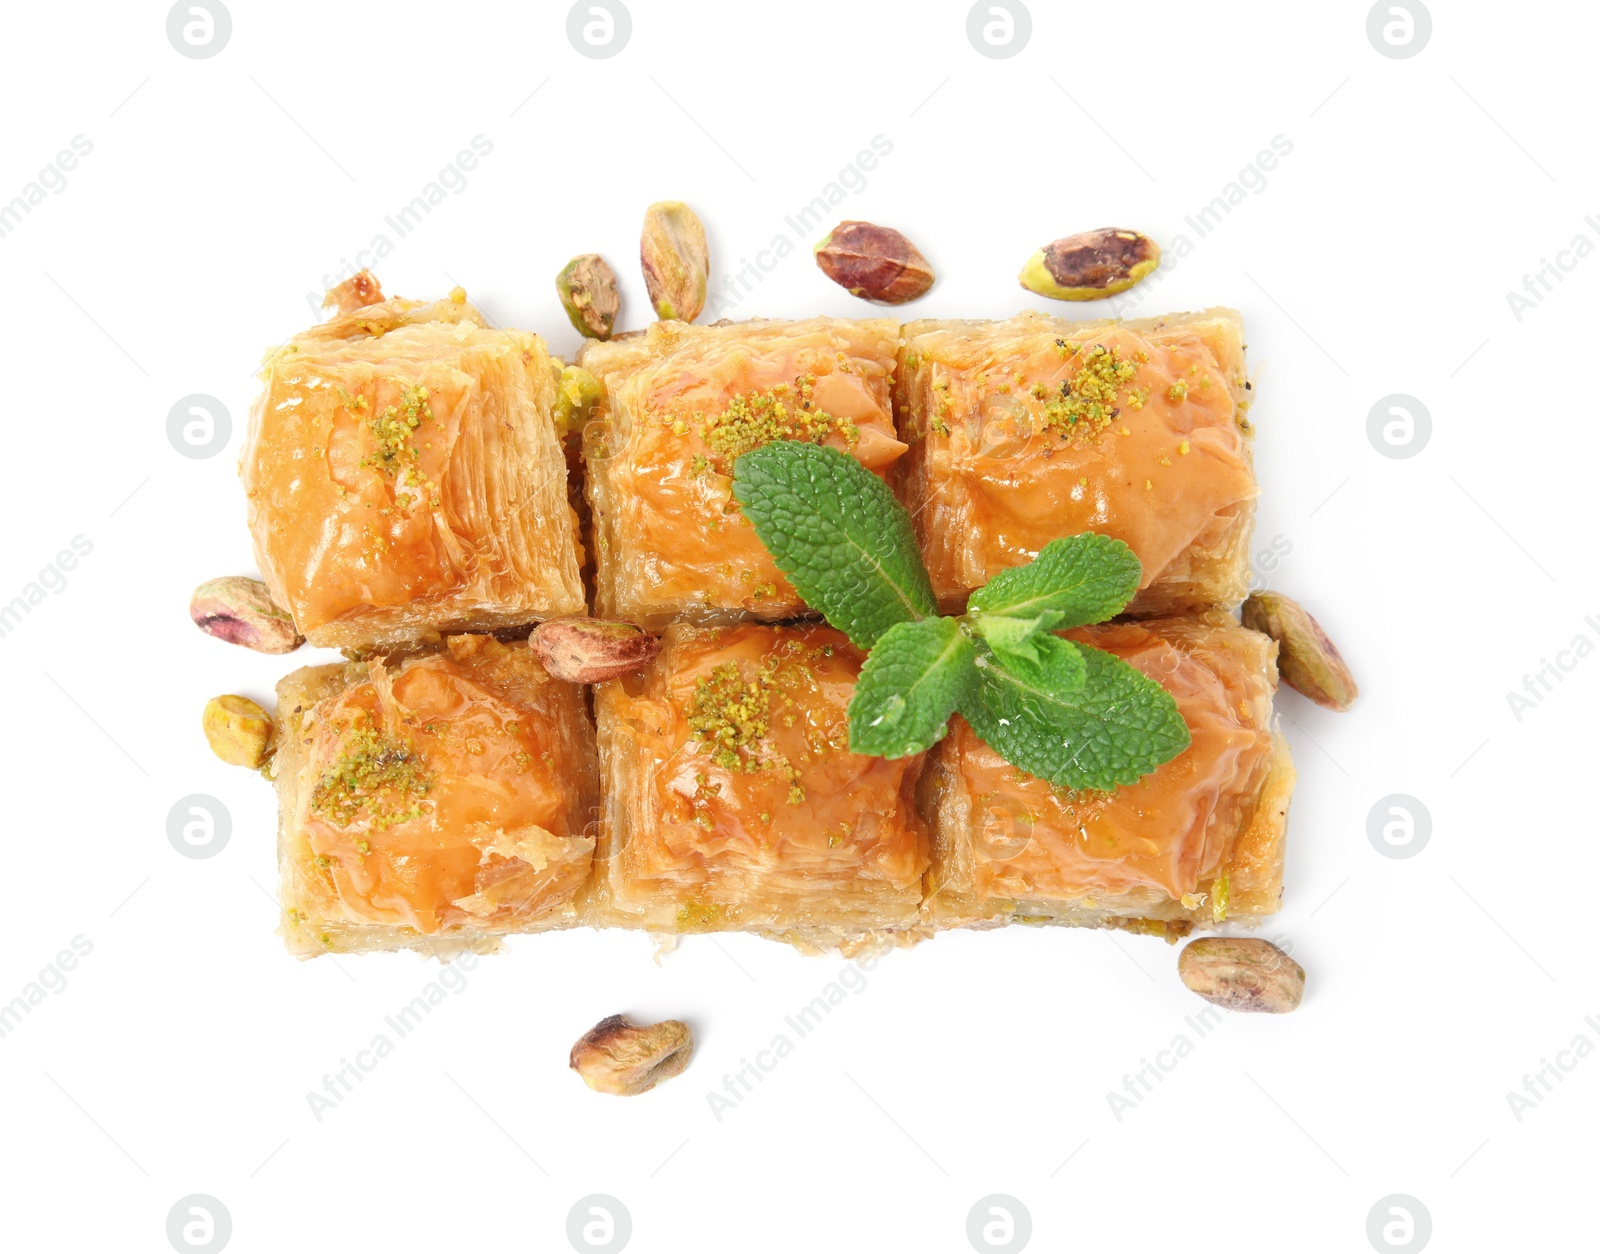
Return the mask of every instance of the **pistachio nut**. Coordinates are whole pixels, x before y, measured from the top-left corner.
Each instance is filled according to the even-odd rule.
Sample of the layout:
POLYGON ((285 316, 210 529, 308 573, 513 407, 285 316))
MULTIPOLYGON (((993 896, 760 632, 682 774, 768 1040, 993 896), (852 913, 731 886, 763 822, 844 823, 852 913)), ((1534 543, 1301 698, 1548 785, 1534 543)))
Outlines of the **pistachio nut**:
POLYGON ((615 272, 598 254, 583 254, 570 260, 556 277, 556 287, 562 304, 574 328, 587 337, 602 340, 609 339, 621 305, 615 272))
POLYGON ((304 642, 288 613, 273 603, 267 586, 259 580, 238 576, 228 576, 207 581, 197 587, 191 597, 190 610, 192 620, 206 633, 219 639, 264 653, 277 654, 291 652, 304 642))
POLYGON ((819 267, 830 279, 858 297, 878 303, 899 304, 913 300, 927 292, 934 282, 933 271, 920 251, 899 231, 861 221, 843 221, 813 249, 819 267))
POLYGON ((1139 232, 1115 228, 1105 228, 1061 238, 1032 254, 1018 277, 1023 287, 1042 296, 1060 300, 1085 301, 1103 298, 1129 289, 1156 269, 1162 252, 1154 242, 1139 232))
POLYGON ((1337 648, 1313 616, 1290 598, 1270 590, 1249 595, 1241 610, 1243 625, 1273 638, 1279 645, 1278 670, 1283 681, 1316 703, 1337 711, 1347 710, 1359 695, 1358 686, 1337 648))
POLYGON ((599 1022, 579 1039, 570 1052, 569 1064, 593 1091, 631 1097, 648 1091, 658 1083, 680 1073, 687 1067, 693 1052, 693 1036, 687 1024, 673 1019, 649 1026, 632 1026, 622 1015, 613 1015, 599 1022))
POLYGON ((681 202, 666 201, 653 204, 647 209, 641 239, 641 264, 650 298, 659 319, 692 322, 702 312, 706 300, 709 258, 703 226, 694 212, 681 202))
POLYGON ((202 719, 202 726, 209 745, 218 758, 232 765, 259 768, 265 761, 272 741, 274 728, 271 716, 257 703, 238 695, 226 695, 213 698, 206 704, 202 719))
POLYGON ((1189 989, 1214 1004, 1241 1012, 1288 1013, 1301 1004, 1306 975, 1302 967, 1273 943, 1262 939, 1239 937, 1203 937, 1190 942, 1179 956, 1179 976, 1189 989))
POLYGON ((533 647, 548 672, 556 678, 576 683, 592 684, 619 677, 649 663, 659 652, 661 644, 657 637, 630 623, 591 618, 567 618, 547 621, 537 627, 532 638, 533 647))
POLYGON ((581 367, 560 365, 557 371, 557 387, 553 415, 558 432, 564 435, 582 431, 588 419, 593 416, 601 398, 601 390, 598 380, 589 372, 581 367))

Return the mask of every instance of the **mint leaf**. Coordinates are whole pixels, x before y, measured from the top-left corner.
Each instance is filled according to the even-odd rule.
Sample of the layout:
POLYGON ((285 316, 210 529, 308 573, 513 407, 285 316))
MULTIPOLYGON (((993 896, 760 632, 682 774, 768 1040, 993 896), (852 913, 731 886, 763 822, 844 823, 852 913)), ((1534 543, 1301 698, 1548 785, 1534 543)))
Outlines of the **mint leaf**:
POLYGON ((998 647, 989 641, 996 662, 1000 668, 1062 698, 1075 698, 1083 692, 1087 678, 1087 666, 1076 643, 1048 633, 1025 637, 1016 647, 998 647))
POLYGON ((1017 654, 1038 665, 1042 660, 1040 654, 1041 640, 1052 639, 1048 634, 1062 616, 1058 610, 1048 610, 1029 618, 982 613, 975 613, 968 616, 973 628, 999 654, 1017 654))
POLYGON ((1086 672, 1080 690, 1073 691, 1060 654, 1053 651, 1036 667, 1012 654, 1002 659, 986 648, 979 653, 976 684, 958 707, 980 738, 1010 763, 1052 783, 1066 788, 1106 790, 1134 782, 1181 752, 1190 742, 1189 730, 1169 692, 1110 653, 1083 644, 1075 647, 1086 672))
POLYGON ((968 610, 1028 619, 1046 611, 1058 611, 1062 617, 1052 626, 1066 628, 1102 622, 1120 612, 1137 591, 1142 572, 1140 562, 1125 543, 1103 535, 1087 533, 1050 541, 1030 564, 1000 572, 986 586, 971 594, 968 610))
POLYGON ((733 494, 776 563, 807 603, 861 648, 871 648, 890 627, 937 614, 935 598, 915 540, 910 517, 884 482, 854 459, 832 448, 796 441, 775 441, 735 459, 733 494))
POLYGON ((944 736, 949 717, 974 685, 976 648, 955 618, 928 618, 916 622, 895 624, 886 631, 868 657, 848 709, 851 751, 895 759, 922 752, 944 736))

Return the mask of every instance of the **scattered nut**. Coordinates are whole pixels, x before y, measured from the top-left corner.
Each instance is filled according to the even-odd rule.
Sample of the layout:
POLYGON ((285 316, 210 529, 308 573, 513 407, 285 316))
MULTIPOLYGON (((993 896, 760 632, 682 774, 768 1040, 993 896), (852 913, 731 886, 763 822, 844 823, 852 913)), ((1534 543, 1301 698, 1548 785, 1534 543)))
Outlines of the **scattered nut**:
POLYGON ((689 1027, 681 1021, 671 1020, 645 1027, 630 1025, 622 1015, 613 1015, 597 1023, 572 1047, 569 1062, 593 1091, 631 1097, 648 1091, 658 1083, 682 1072, 687 1066, 693 1053, 693 1039, 689 1027))
POLYGON ((548 672, 556 678, 576 683, 592 684, 615 678, 644 666, 656 656, 662 646, 659 638, 630 623, 582 617, 547 621, 537 627, 532 638, 533 647, 548 672))
POLYGON ((1137 232, 1114 228, 1105 228, 1058 239, 1032 255, 1018 277, 1023 288, 1052 299, 1082 301, 1099 299, 1130 289, 1158 267, 1162 251, 1151 239, 1137 232))
POLYGON ((1296 602, 1281 594, 1265 591, 1249 595, 1241 610, 1243 624, 1272 638, 1279 644, 1278 668, 1284 682, 1318 704, 1337 711, 1346 711, 1359 696, 1358 686, 1337 648, 1315 619, 1296 602))
POLYGON ((813 249, 817 264, 830 279, 857 296, 876 303, 899 304, 913 300, 927 292, 934 282, 933 272, 920 251, 899 231, 860 221, 843 221, 813 249))
POLYGON ((563 306, 573 326, 586 337, 602 340, 610 338, 621 305, 616 276, 611 267, 597 254, 585 254, 572 258, 556 277, 557 290, 563 306))
POLYGON ((194 590, 190 605, 191 618, 203 631, 219 639, 270 654, 290 653, 304 642, 288 613, 273 603, 266 585, 261 581, 245 577, 231 576, 206 581, 194 590))
POLYGON ((209 700, 203 712, 202 726, 211 750, 224 762, 253 769, 260 767, 266 759, 274 731, 273 720, 261 706, 246 698, 235 695, 224 695, 209 700))
POLYGON ((384 298, 379 281, 367 270, 363 269, 353 276, 327 291, 321 306, 326 309, 337 309, 338 314, 347 314, 364 307, 382 302, 384 298))
POLYGON ((692 322, 703 310, 706 298, 709 258, 703 226, 693 211, 681 202, 668 201, 652 204, 646 212, 641 239, 641 264, 652 304, 659 319, 692 322))
POLYGON ((582 431, 586 422, 593 414, 601 399, 600 385, 592 374, 578 366, 560 366, 557 372, 557 393, 552 415, 558 430, 562 435, 582 431))
POLYGON ((1271 942, 1254 938, 1230 937, 1205 937, 1190 942, 1179 956, 1179 974, 1185 985, 1206 1000, 1227 1009, 1245 1012, 1289 1013, 1301 1003, 1306 976, 1301 966, 1271 942))

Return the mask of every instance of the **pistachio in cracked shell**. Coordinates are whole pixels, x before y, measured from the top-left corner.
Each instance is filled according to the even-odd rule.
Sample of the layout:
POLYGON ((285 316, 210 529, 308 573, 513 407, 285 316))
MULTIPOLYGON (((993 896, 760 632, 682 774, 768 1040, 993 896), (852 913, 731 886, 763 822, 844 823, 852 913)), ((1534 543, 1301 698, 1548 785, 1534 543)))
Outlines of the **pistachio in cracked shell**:
POLYGON ((930 266, 918 249, 899 231, 862 221, 843 221, 813 249, 817 264, 827 277, 858 297, 878 303, 901 304, 918 298, 932 287, 934 276, 930 266))
POLYGON ((661 642, 657 637, 630 623, 593 618, 567 618, 547 621, 537 626, 532 638, 533 647, 548 672, 556 678, 576 683, 591 684, 620 677, 647 664, 660 652, 661 642))
POLYGON ((670 1020, 647 1026, 632 1025, 621 1015, 608 1016, 593 1027, 572 1047, 568 1063, 593 1091, 632 1097, 648 1091, 662 1081, 683 1072, 693 1053, 693 1034, 682 1021, 670 1020))
POLYGON ((1359 688, 1341 654, 1315 618, 1289 597, 1270 591, 1251 593, 1242 607, 1241 618, 1244 625, 1272 638, 1279 646, 1278 669, 1284 682, 1316 703, 1339 712, 1349 709, 1359 695, 1359 688))
POLYGON ((584 254, 571 259, 556 278, 557 291, 565 311, 575 329, 588 338, 609 340, 621 305, 615 272, 598 254, 584 254))
POLYGON ((1076 301, 1096 300, 1128 290, 1158 268, 1162 251, 1154 242, 1139 232, 1118 228, 1103 228, 1058 239, 1032 254, 1018 277, 1023 288, 1052 299, 1076 301))
POLYGON ((279 654, 291 652, 304 642, 288 613, 273 603, 267 587, 262 581, 242 576, 229 576, 206 581, 197 587, 191 597, 190 617, 203 631, 219 639, 264 653, 279 654))
POLYGON ((1237 1012, 1288 1013, 1299 1006, 1306 981, 1303 968, 1276 945, 1263 939, 1242 937, 1205 937, 1190 942, 1179 956, 1179 975, 1186 986, 1209 1002, 1237 1012))
POLYGON ((682 202, 666 201, 653 204, 647 209, 641 237, 641 265, 652 305, 659 319, 692 322, 702 312, 706 300, 709 269, 709 257, 703 225, 692 210, 682 202))

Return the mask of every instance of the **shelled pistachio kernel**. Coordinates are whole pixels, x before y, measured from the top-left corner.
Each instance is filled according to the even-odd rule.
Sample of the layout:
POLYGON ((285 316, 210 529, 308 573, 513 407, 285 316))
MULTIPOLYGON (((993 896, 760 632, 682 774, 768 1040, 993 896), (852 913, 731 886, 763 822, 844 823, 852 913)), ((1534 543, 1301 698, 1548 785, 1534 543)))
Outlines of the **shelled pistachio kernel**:
POLYGON ((1278 670, 1284 682, 1316 703, 1340 712, 1349 709, 1359 695, 1358 685, 1339 651, 1314 617, 1289 597, 1269 590, 1250 594, 1240 611, 1243 625, 1270 637, 1279 644, 1278 670))
POLYGON ((581 1037, 571 1050, 569 1064, 593 1091, 628 1097, 644 1093, 662 1081, 680 1073, 687 1067, 693 1052, 693 1036, 688 1026, 681 1021, 670 1020, 647 1026, 632 1025, 620 1014, 602 1020, 581 1037))
POLYGON ((203 731, 212 750, 219 759, 230 764, 255 769, 260 767, 266 759, 273 737, 274 725, 271 717, 258 703, 237 695, 225 695, 213 698, 206 704, 202 718, 203 731))
POLYGON ((843 221, 813 249, 819 267, 830 279, 858 297, 882 304, 901 304, 920 297, 932 287, 934 276, 930 266, 918 249, 899 231, 861 221, 843 221))
POLYGON ((264 653, 277 654, 291 652, 304 642, 288 613, 272 602, 269 590, 263 581, 241 576, 228 576, 206 581, 197 587, 191 596, 190 617, 200 629, 219 639, 264 653))
POLYGON ((1022 287, 1052 299, 1076 301, 1096 300, 1128 290, 1157 268, 1162 250, 1142 233, 1118 228, 1105 228, 1060 238, 1034 253, 1018 276, 1022 287))
POLYGON ((556 285, 563 307, 575 329, 587 337, 606 341, 611 337, 616 317, 620 309, 620 298, 615 272, 598 254, 584 254, 573 258, 557 275, 556 285))
POLYGON ((1179 976, 1187 987, 1208 1001, 1228 1009, 1245 1012, 1286 1013, 1295 1009, 1302 999, 1305 981, 1304 969, 1276 945, 1263 939, 1242 937, 1204 937, 1190 942, 1179 956, 1179 976))
POLYGON ((654 203, 647 210, 641 236, 641 265, 653 307, 659 319, 692 322, 702 311, 705 305, 709 272, 709 257, 703 226, 694 212, 681 202, 667 201, 654 203))

